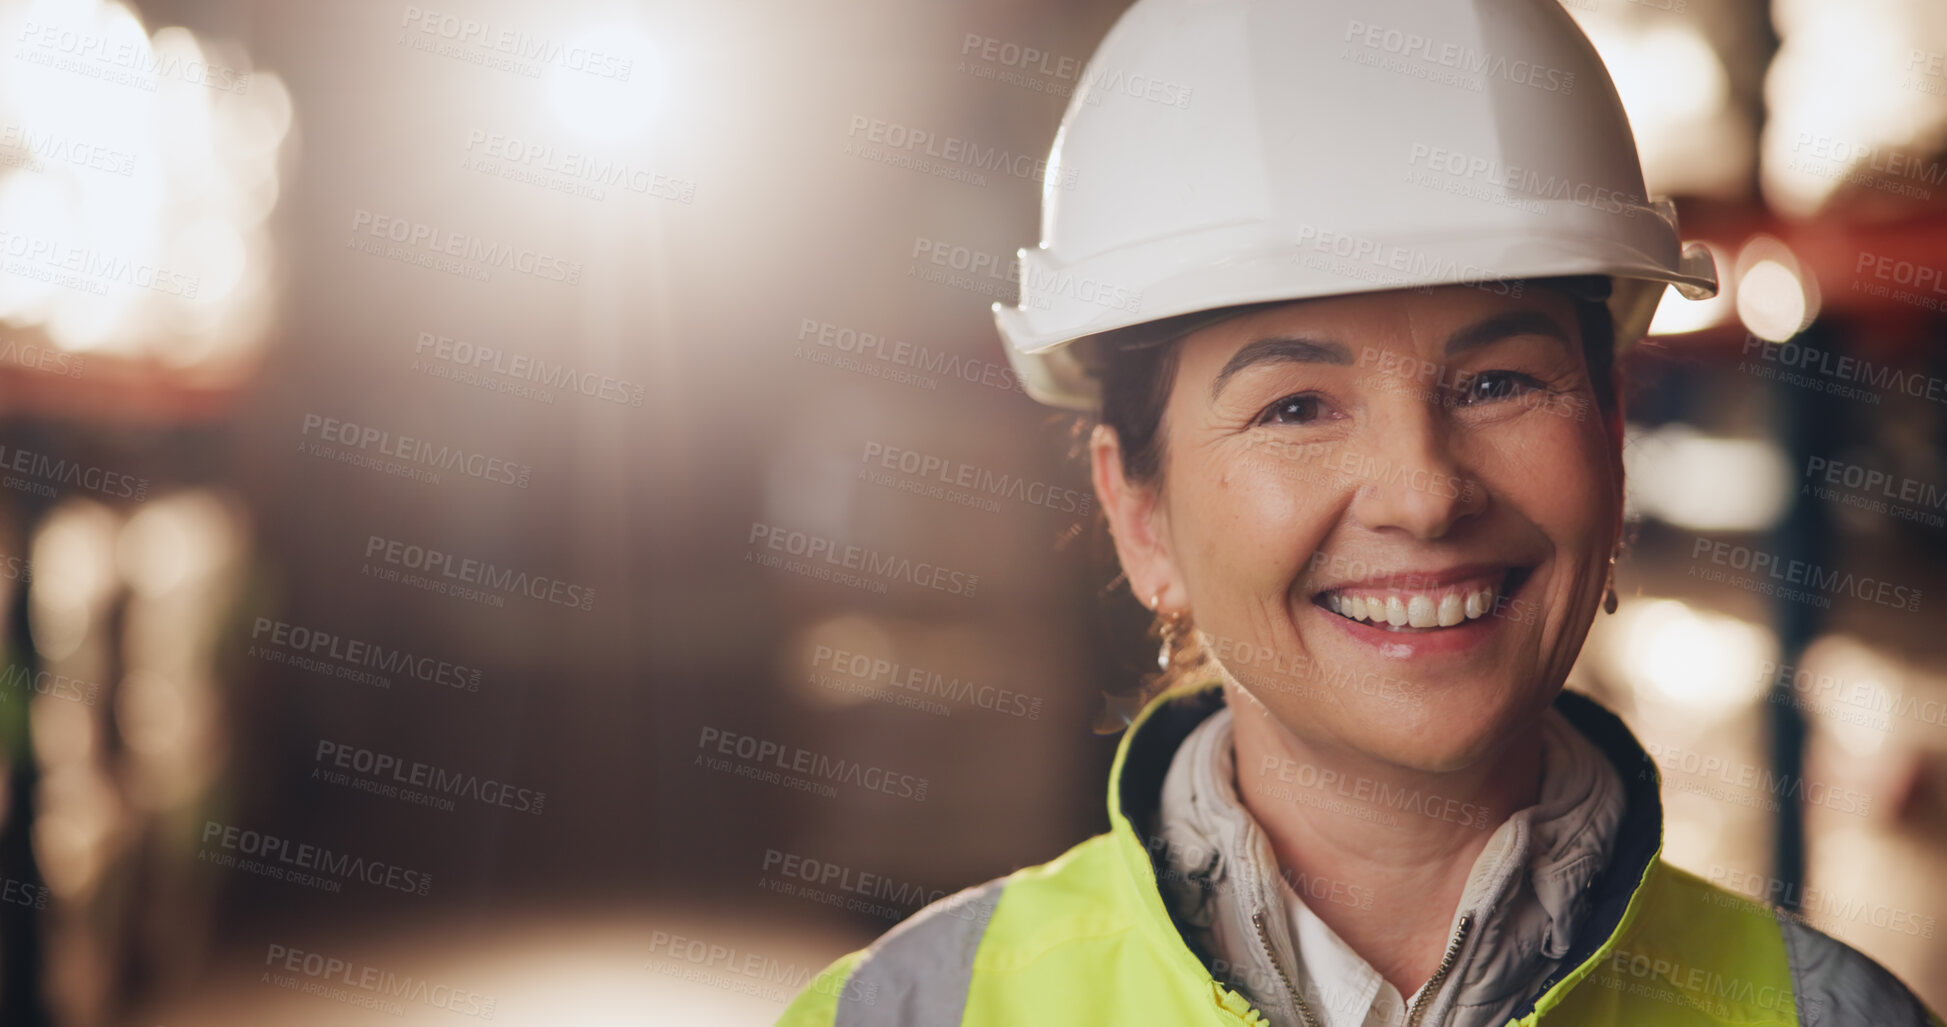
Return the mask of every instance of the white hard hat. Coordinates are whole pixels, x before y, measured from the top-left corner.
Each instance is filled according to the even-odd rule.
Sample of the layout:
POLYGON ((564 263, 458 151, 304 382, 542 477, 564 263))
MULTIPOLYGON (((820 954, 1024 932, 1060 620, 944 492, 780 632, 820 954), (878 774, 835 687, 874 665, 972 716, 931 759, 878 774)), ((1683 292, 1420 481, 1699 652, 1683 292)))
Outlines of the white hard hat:
POLYGON ((1102 333, 1242 304, 1481 281, 1581 275, 1608 275, 1619 348, 1642 336, 1667 282, 1692 299, 1715 294, 1714 262, 1701 244, 1682 245, 1671 203, 1648 200, 1630 127, 1612 83, 1592 46, 1555 0, 1138 0, 1112 28, 1085 69, 1056 135, 1043 188, 1040 245, 1019 251, 1019 305, 993 305, 1010 361, 1033 399, 1078 411, 1097 408, 1100 384, 1090 371, 1102 333))

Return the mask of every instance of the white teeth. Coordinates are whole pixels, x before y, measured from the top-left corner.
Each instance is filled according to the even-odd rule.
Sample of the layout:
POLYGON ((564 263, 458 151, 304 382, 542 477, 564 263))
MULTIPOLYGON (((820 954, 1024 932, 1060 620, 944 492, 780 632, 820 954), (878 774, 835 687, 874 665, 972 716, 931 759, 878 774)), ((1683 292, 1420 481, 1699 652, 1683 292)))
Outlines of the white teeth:
POLYGON ((1464 592, 1393 594, 1382 596, 1327 593, 1323 600, 1328 609, 1351 620, 1417 628, 1449 627, 1487 615, 1495 609, 1498 588, 1490 586, 1464 592))

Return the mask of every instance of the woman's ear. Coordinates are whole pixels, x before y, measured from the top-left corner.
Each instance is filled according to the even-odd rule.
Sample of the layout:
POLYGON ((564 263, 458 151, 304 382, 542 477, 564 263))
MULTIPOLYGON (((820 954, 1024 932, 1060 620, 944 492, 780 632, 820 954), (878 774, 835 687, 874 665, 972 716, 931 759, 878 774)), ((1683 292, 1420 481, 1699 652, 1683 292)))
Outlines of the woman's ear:
POLYGON ((1156 609, 1181 608, 1180 583, 1165 541, 1168 530, 1159 488, 1128 480, 1124 475, 1120 442, 1116 431, 1104 424, 1095 425, 1089 440, 1092 480, 1102 510, 1107 519, 1117 555, 1133 594, 1147 608, 1153 595, 1161 594, 1156 609))

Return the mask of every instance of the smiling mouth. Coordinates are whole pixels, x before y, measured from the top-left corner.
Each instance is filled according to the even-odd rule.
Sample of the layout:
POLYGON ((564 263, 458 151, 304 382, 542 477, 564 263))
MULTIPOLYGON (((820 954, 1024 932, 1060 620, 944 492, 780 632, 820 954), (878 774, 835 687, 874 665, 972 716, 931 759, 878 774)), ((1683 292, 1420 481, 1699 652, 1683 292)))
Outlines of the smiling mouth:
POLYGON ((1314 604, 1339 617, 1382 630, 1401 632, 1439 631, 1473 622, 1496 612, 1518 591, 1534 568, 1513 566, 1500 572, 1435 587, 1418 588, 1385 586, 1350 585, 1321 592, 1311 598, 1314 604))

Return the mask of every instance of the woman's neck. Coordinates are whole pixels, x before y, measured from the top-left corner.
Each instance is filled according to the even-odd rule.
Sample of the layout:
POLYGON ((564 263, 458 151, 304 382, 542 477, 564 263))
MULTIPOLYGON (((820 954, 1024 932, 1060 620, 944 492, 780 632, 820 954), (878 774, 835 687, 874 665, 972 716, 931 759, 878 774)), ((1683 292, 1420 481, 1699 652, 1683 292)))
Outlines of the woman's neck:
POLYGON ((1267 835, 1286 878, 1366 890, 1371 905, 1307 902, 1307 907, 1404 996, 1410 996, 1435 973, 1449 940, 1448 931, 1474 864, 1494 831, 1516 811, 1536 803, 1542 755, 1538 731, 1521 732, 1514 744, 1469 768, 1449 773, 1431 773, 1405 768, 1344 750, 1321 751, 1282 727, 1266 708, 1231 685, 1225 689, 1232 712, 1239 797, 1267 835))

